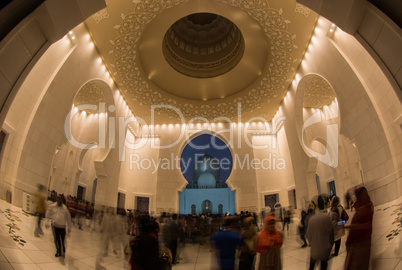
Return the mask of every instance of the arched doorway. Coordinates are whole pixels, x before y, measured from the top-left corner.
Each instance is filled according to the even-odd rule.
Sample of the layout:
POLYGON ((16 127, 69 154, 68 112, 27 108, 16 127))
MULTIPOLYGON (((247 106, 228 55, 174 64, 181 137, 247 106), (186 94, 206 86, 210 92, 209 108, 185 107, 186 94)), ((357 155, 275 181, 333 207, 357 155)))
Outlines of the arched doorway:
POLYGON ((224 205, 220 204, 218 206, 218 213, 221 217, 223 214, 223 206, 224 205))
POLYGON ((208 200, 204 200, 206 201, 203 201, 202 206, 202 214, 207 215, 212 213, 212 202, 208 200))
POLYGON ((189 214, 194 212, 192 205, 195 205, 198 213, 207 214, 217 214, 219 210, 218 205, 222 204, 222 213, 227 212, 235 213, 235 192, 230 189, 226 182, 231 173, 233 161, 231 150, 228 143, 222 138, 213 134, 200 132, 193 137, 183 148, 180 163, 182 174, 188 183, 183 191, 179 193, 179 214, 189 214))

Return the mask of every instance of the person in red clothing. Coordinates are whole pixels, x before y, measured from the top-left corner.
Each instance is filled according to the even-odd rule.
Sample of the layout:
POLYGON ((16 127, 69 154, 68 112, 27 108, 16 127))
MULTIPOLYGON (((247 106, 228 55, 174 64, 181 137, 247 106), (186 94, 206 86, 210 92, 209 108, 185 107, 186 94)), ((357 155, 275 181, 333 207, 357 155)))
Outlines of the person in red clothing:
POLYGON ((356 212, 353 217, 350 225, 345 225, 345 228, 350 229, 346 244, 347 255, 345 261, 345 270, 350 270, 357 269, 362 270, 369 269, 371 243, 372 225, 374 210, 371 200, 365 187, 361 187, 355 190, 356 198, 356 212))
POLYGON ((256 251, 260 254, 260 261, 258 269, 261 270, 277 270, 282 269, 280 249, 283 243, 282 233, 275 228, 276 221, 274 216, 268 216, 265 220, 265 224, 263 229, 258 236, 256 245, 257 249, 256 251))

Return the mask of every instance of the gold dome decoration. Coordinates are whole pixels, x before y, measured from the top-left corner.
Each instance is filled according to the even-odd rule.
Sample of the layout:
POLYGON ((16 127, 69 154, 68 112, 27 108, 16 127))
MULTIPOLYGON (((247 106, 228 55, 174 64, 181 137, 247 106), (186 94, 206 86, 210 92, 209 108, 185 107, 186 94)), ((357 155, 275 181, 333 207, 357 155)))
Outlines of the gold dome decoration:
MULTIPOLYGON (((134 99, 143 105, 160 104, 169 104, 179 108, 186 118, 201 116, 211 119, 225 115, 230 118, 236 116, 238 111, 238 103, 241 102, 243 111, 250 111, 261 106, 262 102, 268 102, 273 98, 281 95, 285 91, 283 83, 287 80, 291 82, 293 73, 292 68, 295 60, 291 53, 295 49, 293 41, 294 37, 291 33, 287 32, 288 21, 282 17, 282 11, 271 8, 265 2, 259 3, 258 1, 248 2, 224 0, 222 3, 239 8, 247 14, 251 15, 256 20, 271 42, 272 59, 267 74, 255 88, 249 89, 241 97, 232 99, 228 101, 223 100, 217 104, 200 104, 167 97, 151 87, 147 79, 143 75, 137 61, 133 61, 137 56, 136 46, 141 34, 148 24, 161 12, 187 1, 179 0, 166 2, 157 0, 140 1, 135 6, 135 11, 124 16, 122 21, 118 28, 120 36, 112 42, 113 48, 111 52, 116 58, 114 65, 115 75, 120 83, 119 86, 129 99, 134 99), (132 47, 127 52, 128 44, 132 47)), ((177 114, 171 110, 165 110, 172 118, 177 114)))
MULTIPOLYGON (((103 91, 96 83, 92 82, 88 82, 81 88, 75 97, 73 103, 75 107, 79 106, 80 105, 87 105, 85 104, 95 105, 99 106, 99 103, 104 102, 106 101, 105 96, 103 91)), ((88 113, 96 113, 99 111, 93 111, 88 109, 84 110, 88 113)))
POLYGON ((221 16, 211 13, 195 13, 186 16, 175 22, 168 30, 165 35, 163 42, 163 53, 166 60, 172 68, 181 73, 188 76, 198 78, 207 78, 219 76, 229 71, 236 66, 241 59, 244 51, 244 41, 241 32, 233 22, 221 16))
POLYGON ((309 80, 306 85, 306 88, 303 99, 303 108, 310 108, 321 109, 326 105, 330 105, 334 101, 336 97, 335 93, 330 85, 322 78, 317 76, 309 80))
MULTIPOLYGON (((242 117, 249 118, 258 115, 274 115, 294 77, 312 34, 318 17, 316 13, 294 8, 296 4, 293 0, 280 1, 202 0, 171 0, 167 1, 151 0, 132 1, 118 0, 106 0, 110 17, 98 23, 92 18, 85 22, 97 48, 113 78, 129 106, 135 110, 135 114, 147 120, 151 117, 150 109, 152 105, 161 104, 172 106, 181 112, 186 120, 195 117, 203 117, 209 120, 224 116, 233 119, 237 118, 240 102, 242 117), (164 38, 170 26, 182 18, 200 12, 216 14, 228 19, 241 31, 244 42, 244 54, 236 66, 224 74, 210 78, 189 77, 178 72, 167 63, 162 51, 164 38)), ((157 113, 159 123, 176 123, 177 113, 170 109, 159 109, 157 113)))

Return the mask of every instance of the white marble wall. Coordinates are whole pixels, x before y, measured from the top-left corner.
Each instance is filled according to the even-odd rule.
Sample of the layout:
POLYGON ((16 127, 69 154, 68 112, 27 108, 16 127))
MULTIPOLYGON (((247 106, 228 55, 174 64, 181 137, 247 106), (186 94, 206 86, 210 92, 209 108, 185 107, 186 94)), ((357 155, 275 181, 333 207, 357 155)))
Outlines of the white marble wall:
POLYGON ((66 59, 64 57, 72 52, 74 46, 68 38, 64 38, 52 45, 41 58, 27 76, 24 82, 19 86, 19 90, 7 114, 2 128, 9 134, 4 149, 4 153, 2 157, 0 179, 3 186, 1 197, 5 199, 5 194, 8 190, 13 193, 13 203, 20 206, 22 205, 22 191, 32 192, 36 189, 36 185, 40 183, 47 185, 49 170, 46 166, 46 162, 50 163, 54 153, 54 147, 50 147, 45 149, 37 147, 37 143, 44 143, 48 142, 49 135, 55 133, 51 125, 48 124, 46 120, 40 120, 36 126, 32 126, 33 119, 38 109, 49 86, 63 63, 66 59), (33 148, 28 155, 23 150, 27 140, 33 148), (32 128, 31 137, 27 135, 32 128))
MULTIPOLYGON (((333 38, 327 37, 327 33, 330 23, 320 18, 309 48, 298 72, 296 83, 307 74, 319 74, 328 81, 336 93, 340 110, 341 126, 340 133, 355 144, 358 150, 361 162, 361 166, 364 176, 364 183, 368 188, 376 204, 381 203, 385 200, 398 198, 401 194, 397 191, 400 186, 400 175, 398 165, 400 161, 399 153, 401 148, 399 144, 401 133, 400 128, 391 121, 394 116, 396 120, 400 109, 400 102, 397 98, 394 90, 384 74, 356 39, 338 29, 334 33, 333 38), (382 89, 382 98, 373 98, 374 89, 382 89), (389 97, 387 106, 383 103, 383 109, 377 103, 385 97, 389 97)), ((290 108, 285 108, 290 112, 290 108)))
POLYGON ((265 145, 270 146, 264 149, 254 149, 254 157, 260 160, 265 160, 262 164, 256 171, 258 191, 258 208, 261 212, 265 206, 264 195, 273 194, 279 194, 279 202, 284 206, 289 206, 290 204, 288 196, 288 191, 295 188, 295 185, 292 166, 292 162, 290 158, 290 154, 287 142, 286 131, 282 128, 276 135, 262 136, 257 135, 253 137, 253 144, 258 145, 265 145))

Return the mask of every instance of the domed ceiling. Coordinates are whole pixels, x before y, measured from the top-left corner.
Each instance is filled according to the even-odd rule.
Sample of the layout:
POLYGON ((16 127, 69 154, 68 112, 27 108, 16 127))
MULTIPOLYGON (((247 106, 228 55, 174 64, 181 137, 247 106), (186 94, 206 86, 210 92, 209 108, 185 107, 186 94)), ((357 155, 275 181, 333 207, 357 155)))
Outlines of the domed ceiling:
POLYGON ((243 122, 252 117, 259 116, 269 120, 273 117, 294 77, 309 42, 318 18, 317 14, 292 0, 255 1, 215 0, 170 0, 166 1, 154 0, 106 0, 107 8, 95 14, 85 22, 95 44, 120 91, 135 115, 150 121, 151 105, 169 105, 155 110, 155 123, 179 123, 181 113, 186 121, 196 117, 206 118, 210 121, 220 117, 227 117, 237 122, 239 111, 243 122))

